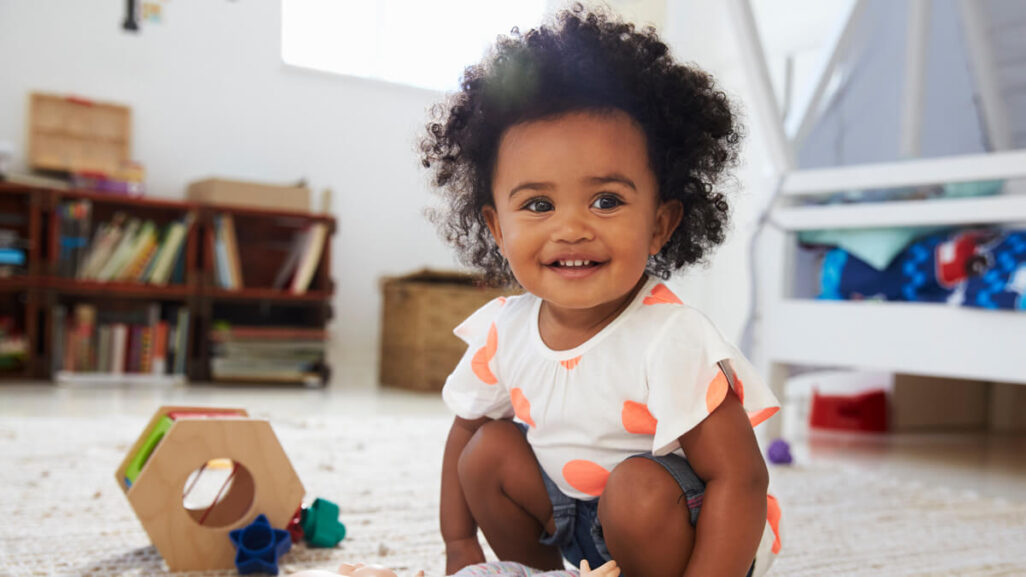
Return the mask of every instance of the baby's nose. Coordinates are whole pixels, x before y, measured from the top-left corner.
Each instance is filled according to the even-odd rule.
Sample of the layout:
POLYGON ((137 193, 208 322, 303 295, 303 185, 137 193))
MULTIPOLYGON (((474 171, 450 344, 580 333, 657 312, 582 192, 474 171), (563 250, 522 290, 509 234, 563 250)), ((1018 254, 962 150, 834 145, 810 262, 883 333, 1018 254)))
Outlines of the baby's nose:
POLYGON ((594 237, 592 225, 589 218, 590 214, 586 211, 566 210, 555 219, 552 237, 553 241, 573 243, 590 240, 594 237))

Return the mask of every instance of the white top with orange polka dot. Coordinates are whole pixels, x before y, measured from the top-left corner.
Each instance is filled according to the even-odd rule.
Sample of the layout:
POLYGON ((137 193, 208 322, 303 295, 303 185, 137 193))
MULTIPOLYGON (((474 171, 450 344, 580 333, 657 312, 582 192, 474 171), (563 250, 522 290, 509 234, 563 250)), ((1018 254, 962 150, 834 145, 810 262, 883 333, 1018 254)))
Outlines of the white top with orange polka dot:
POLYGON ((755 426, 771 416, 780 408, 776 398, 741 353, 728 343, 705 316, 685 303, 658 279, 650 278, 629 306, 612 322, 582 345, 562 352, 549 349, 540 338, 537 321, 541 300, 530 294, 494 300, 474 313, 453 331, 470 346, 443 389, 443 398, 454 413, 464 419, 513 417, 529 426, 527 438, 544 470, 567 496, 588 500, 600 496, 610 471, 629 456, 648 451, 661 456, 680 449, 678 438, 704 420, 721 402, 732 386, 755 426))

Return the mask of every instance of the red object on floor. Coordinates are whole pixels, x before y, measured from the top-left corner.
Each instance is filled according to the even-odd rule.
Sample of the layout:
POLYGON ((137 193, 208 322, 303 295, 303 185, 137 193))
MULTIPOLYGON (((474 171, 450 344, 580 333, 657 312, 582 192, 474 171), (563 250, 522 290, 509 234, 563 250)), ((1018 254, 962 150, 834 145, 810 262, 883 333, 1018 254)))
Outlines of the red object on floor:
POLYGON ((297 543, 303 540, 304 536, 304 531, 301 522, 304 511, 302 504, 295 512, 287 526, 286 529, 289 532, 292 543, 297 543))
POLYGON ((817 391, 813 391, 812 406, 810 416, 810 426, 816 428, 866 432, 886 432, 888 428, 888 411, 886 390, 874 390, 856 395, 844 396, 820 395, 817 391))

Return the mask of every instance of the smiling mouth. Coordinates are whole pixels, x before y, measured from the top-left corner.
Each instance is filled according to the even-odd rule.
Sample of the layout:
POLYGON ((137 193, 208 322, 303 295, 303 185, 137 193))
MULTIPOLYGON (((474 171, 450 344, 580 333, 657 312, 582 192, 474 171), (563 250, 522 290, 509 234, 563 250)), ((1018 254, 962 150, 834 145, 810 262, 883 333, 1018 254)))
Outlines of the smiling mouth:
POLYGON ((557 260, 548 264, 550 267, 562 269, 585 269, 597 267, 605 263, 584 259, 578 259, 576 260, 557 260))

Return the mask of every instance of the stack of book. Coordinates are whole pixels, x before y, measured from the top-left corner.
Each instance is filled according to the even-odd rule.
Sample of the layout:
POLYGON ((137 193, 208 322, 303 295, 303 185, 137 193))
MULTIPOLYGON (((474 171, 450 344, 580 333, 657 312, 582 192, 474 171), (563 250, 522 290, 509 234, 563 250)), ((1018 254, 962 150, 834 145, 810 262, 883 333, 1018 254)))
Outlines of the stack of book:
POLYGON ((130 282, 160 285, 184 283, 184 249, 187 233, 194 219, 193 213, 187 213, 182 219, 161 226, 153 221, 127 217, 123 212, 115 213, 109 221, 100 224, 90 242, 91 213, 89 200, 62 203, 58 216, 60 235, 60 252, 58 260, 58 274, 63 277, 102 282, 130 282))
POLYGON ((98 193, 124 196, 142 196, 144 192, 145 171, 141 163, 125 162, 116 169, 110 172, 106 172, 94 170, 90 171, 75 171, 70 174, 71 187, 98 193))
POLYGON ((20 369, 24 366, 28 349, 27 338, 18 329, 14 318, 10 316, 0 316, 0 372, 12 372, 20 369))
POLYGON ((319 382, 324 364, 326 341, 326 331, 321 328, 270 326, 231 326, 220 322, 209 334, 213 343, 211 373, 215 380, 244 381, 271 381, 315 383, 319 382))
POLYGON ((53 356, 55 373, 97 373, 109 375, 135 374, 146 375, 185 375, 190 317, 187 307, 170 308, 163 317, 160 304, 154 302, 136 311, 98 311, 95 305, 81 303, 74 306, 69 319, 67 308, 57 305, 53 312, 53 356))
MULTIPOLYGON (((15 230, 0 228, 0 278, 4 278, 22 275, 26 273, 27 262, 26 243, 15 230)), ((0 224, 2 224, 2 219, 4 215, 0 215, 0 224)))

